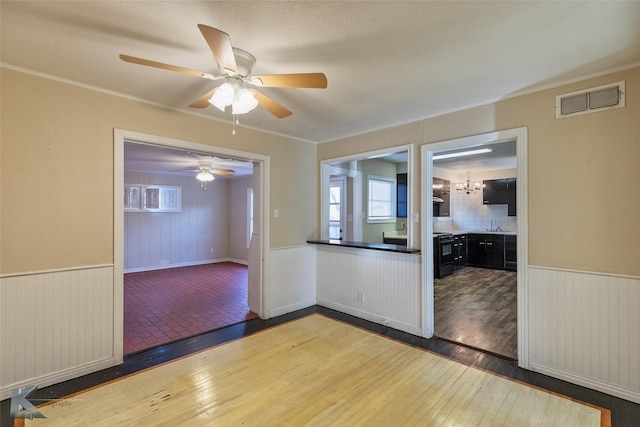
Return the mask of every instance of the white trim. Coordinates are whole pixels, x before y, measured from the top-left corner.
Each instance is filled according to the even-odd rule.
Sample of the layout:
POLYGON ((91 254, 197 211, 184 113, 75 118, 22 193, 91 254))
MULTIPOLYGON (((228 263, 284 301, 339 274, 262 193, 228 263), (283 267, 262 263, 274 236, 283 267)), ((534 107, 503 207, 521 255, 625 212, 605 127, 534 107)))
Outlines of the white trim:
POLYGON ((191 261, 155 266, 140 267, 138 268, 125 269, 123 273, 131 273, 140 272, 161 270, 175 268, 193 266, 212 264, 216 263, 231 262, 247 265, 247 261, 241 261, 229 258, 220 258, 218 259, 211 259, 195 261, 191 261))
POLYGON ((282 307, 278 307, 270 310, 269 313, 269 318, 271 318, 286 314, 302 309, 314 306, 316 303, 315 299, 311 300, 303 301, 299 302, 282 307))
POLYGON ((517 251, 518 263, 517 279, 518 329, 518 366, 528 369, 529 361, 529 329, 527 272, 528 268, 528 218, 527 127, 520 128, 510 129, 437 142, 422 144, 422 194, 422 222, 427 225, 422 229, 422 247, 426 254, 422 261, 423 269, 422 291, 423 299, 422 304, 424 336, 428 338, 433 337, 434 327, 433 274, 433 243, 433 224, 432 220, 433 214, 432 200, 433 192, 431 183, 433 179, 433 155, 437 152, 456 149, 473 147, 515 140, 517 156, 517 191, 518 231, 517 251))
MULTIPOLYGON (((54 81, 113 96, 161 108, 164 110, 174 111, 222 123, 232 124, 230 115, 226 118, 220 118, 204 113, 199 110, 192 110, 181 108, 177 108, 164 104, 133 96, 119 92, 110 90, 63 78, 49 74, 2 62, 0 62, 0 67, 54 81)), ((252 129, 264 133, 283 137, 296 140, 302 142, 316 145, 317 142, 294 136, 277 132, 271 131, 253 126, 241 124, 240 128, 252 129)))
POLYGON ((124 272, 124 219, 123 198, 118 190, 124 186, 124 145, 125 141, 151 145, 183 149, 244 159, 261 163, 260 176, 262 197, 260 197, 262 205, 260 218, 261 224, 261 247, 262 273, 260 291, 261 307, 259 316, 264 318, 267 312, 268 304, 268 292, 264 291, 269 287, 268 275, 269 257, 269 193, 270 157, 266 155, 241 151, 210 145, 203 144, 115 128, 114 133, 114 238, 114 302, 113 324, 114 336, 114 359, 116 363, 122 363, 123 359, 124 293, 123 276, 124 272))
POLYGON ((420 336, 422 332, 420 327, 378 315, 350 306, 322 299, 318 299, 317 305, 338 311, 350 315, 375 323, 414 335, 420 336))
POLYGON ((549 376, 598 391, 636 403, 640 403, 640 393, 606 381, 599 380, 595 378, 578 374, 542 364, 535 363, 531 363, 528 369, 549 376))
POLYGON ((564 272, 584 274, 604 276, 605 277, 610 277, 626 279, 640 280, 640 276, 634 275, 629 275, 613 273, 593 271, 583 270, 570 269, 554 267, 543 266, 533 265, 529 265, 529 269, 534 269, 552 271, 564 272))
POLYGON ((10 398, 13 389, 24 387, 35 384, 40 388, 55 384, 112 367, 123 362, 117 362, 115 358, 103 358, 103 359, 92 361, 88 363, 61 370, 44 375, 10 384, 0 388, 0 399, 5 399, 10 398))
POLYGON ((6 278, 28 276, 62 272, 77 271, 91 269, 104 268, 113 267, 113 264, 100 264, 98 265, 78 266, 74 267, 62 268, 58 269, 42 270, 22 272, 16 273, 9 273, 1 275, 0 274, 0 278, 6 278))
MULTIPOLYGON (((385 155, 405 151, 407 151, 408 199, 407 212, 408 210, 407 227, 407 246, 413 247, 412 225, 414 221, 410 221, 410 213, 413 213, 414 199, 413 195, 414 185, 414 144, 406 144, 367 152, 363 152, 339 157, 327 159, 320 161, 320 174, 321 178, 320 187, 320 239, 328 240, 329 232, 329 195, 330 177, 332 170, 331 163, 382 157, 385 155)), ((365 215, 363 219, 367 219, 366 207, 362 206, 357 206, 354 202, 354 221, 359 220, 361 215, 365 215)), ((354 179, 354 185, 363 181, 360 172, 354 179)), ((361 229, 355 231, 361 233, 361 229)))

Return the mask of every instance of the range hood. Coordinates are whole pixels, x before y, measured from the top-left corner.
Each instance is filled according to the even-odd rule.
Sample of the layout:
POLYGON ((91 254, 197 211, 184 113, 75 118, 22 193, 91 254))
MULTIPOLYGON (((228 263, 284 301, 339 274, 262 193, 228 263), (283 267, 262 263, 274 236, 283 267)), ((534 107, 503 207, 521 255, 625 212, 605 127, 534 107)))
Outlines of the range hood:
POLYGON ((445 201, 442 198, 436 197, 434 195, 433 199, 433 203, 442 203, 445 201))

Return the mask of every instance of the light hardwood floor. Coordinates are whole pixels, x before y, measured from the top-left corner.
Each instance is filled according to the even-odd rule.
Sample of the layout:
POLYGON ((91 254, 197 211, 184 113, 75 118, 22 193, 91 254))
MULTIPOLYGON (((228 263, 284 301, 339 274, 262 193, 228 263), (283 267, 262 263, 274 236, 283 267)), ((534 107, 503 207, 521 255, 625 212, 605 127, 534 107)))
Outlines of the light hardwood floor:
POLYGON ((47 419, 25 420, 27 426, 120 425, 241 425, 280 426, 429 425, 510 426, 525 425, 596 426, 607 425, 609 412, 458 363, 429 352, 320 315, 314 314, 199 353, 134 374, 76 395, 71 399, 40 407, 47 419))

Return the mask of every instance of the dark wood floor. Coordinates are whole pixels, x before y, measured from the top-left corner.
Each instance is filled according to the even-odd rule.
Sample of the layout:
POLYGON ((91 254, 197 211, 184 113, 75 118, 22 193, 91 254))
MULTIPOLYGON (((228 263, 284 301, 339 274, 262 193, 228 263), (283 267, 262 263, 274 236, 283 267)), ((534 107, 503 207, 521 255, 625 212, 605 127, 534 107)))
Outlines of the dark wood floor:
POLYGON ((517 285, 516 272, 469 267, 465 267, 442 279, 434 279, 434 306, 435 336, 516 360, 517 358, 517 285))
MULTIPOLYGON (((626 427, 637 426, 640 419, 640 405, 602 393, 572 384, 537 373, 519 368, 516 364, 503 358, 439 339, 426 339, 319 306, 315 306, 267 320, 255 319, 135 354, 125 357, 123 364, 38 390, 28 396, 33 399, 57 399, 154 366, 227 342, 240 338, 270 327, 314 313, 319 313, 330 317, 444 356, 464 364, 494 373, 575 399, 611 410, 611 427, 626 427)), ((0 426, 9 426, 13 424, 9 414, 10 399, 5 399, 0 404, 0 426)))

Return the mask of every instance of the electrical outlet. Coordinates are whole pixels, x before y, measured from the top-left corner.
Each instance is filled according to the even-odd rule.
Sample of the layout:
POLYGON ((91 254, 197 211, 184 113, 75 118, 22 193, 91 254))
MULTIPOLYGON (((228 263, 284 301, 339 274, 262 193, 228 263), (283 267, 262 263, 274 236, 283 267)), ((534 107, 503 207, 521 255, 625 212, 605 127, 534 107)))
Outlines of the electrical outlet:
POLYGON ((358 302, 364 302, 364 296, 362 292, 358 292, 357 295, 358 302))

